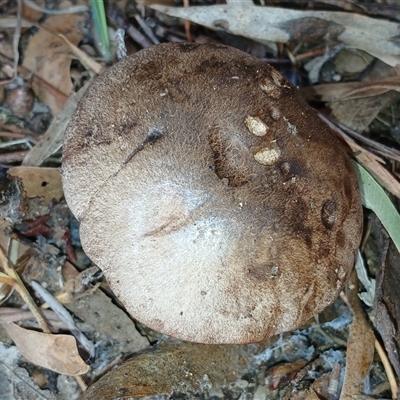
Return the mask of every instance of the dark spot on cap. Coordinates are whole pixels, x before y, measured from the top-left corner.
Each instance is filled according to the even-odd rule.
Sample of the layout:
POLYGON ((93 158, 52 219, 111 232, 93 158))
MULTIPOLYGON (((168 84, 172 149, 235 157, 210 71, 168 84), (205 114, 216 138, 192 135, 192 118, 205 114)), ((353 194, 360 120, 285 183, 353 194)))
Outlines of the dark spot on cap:
POLYGON ((321 217, 323 225, 328 229, 332 229, 336 222, 337 218, 337 207, 335 201, 334 201, 330 199, 330 200, 325 201, 322 207, 321 212, 321 217))
POLYGON ((303 167, 300 162, 296 159, 290 159, 283 162, 279 165, 279 168, 282 174, 287 175, 291 177, 296 176, 302 176, 302 177, 306 175, 306 173, 303 167))
POLYGON ((277 276, 279 272, 279 268, 275 265, 267 264, 263 264, 265 265, 253 265, 249 267, 247 267, 247 271, 250 276, 251 277, 257 280, 261 280, 261 281, 276 277, 277 276))
POLYGON ((163 132, 162 132, 156 128, 154 128, 150 130, 147 137, 144 142, 144 144, 146 144, 154 142, 161 138, 163 136, 163 132))
POLYGON ((286 175, 289 174, 290 170, 290 164, 288 162, 284 162, 280 165, 280 169, 282 173, 286 175))

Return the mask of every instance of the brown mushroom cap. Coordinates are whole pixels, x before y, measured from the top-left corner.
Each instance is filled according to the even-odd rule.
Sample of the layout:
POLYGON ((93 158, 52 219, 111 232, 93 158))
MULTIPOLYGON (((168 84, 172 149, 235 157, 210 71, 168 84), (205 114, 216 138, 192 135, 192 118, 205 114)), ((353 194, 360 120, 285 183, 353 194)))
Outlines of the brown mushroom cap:
POLYGON ((185 340, 207 343, 237 343, 254 342, 275 334, 297 328, 333 301, 339 294, 353 267, 355 252, 359 245, 362 226, 362 211, 357 181, 347 150, 299 95, 296 89, 271 67, 241 51, 221 45, 162 44, 141 51, 110 68, 92 84, 81 101, 67 129, 62 167, 65 196, 72 211, 81 223, 81 237, 84 251, 103 271, 112 289, 133 317, 156 330, 185 340))

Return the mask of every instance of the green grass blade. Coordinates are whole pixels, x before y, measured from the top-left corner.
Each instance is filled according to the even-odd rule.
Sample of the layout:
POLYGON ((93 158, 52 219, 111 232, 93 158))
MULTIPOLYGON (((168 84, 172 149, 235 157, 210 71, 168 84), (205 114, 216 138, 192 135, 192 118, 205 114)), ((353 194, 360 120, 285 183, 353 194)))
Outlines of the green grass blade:
POLYGON ((353 164, 356 170, 358 177, 360 186, 363 206, 374 212, 377 216, 386 230, 399 251, 400 251, 400 217, 399 213, 384 190, 364 167, 355 162, 353 164))
POLYGON ((94 37, 96 42, 96 46, 107 63, 111 61, 110 42, 109 40, 107 22, 105 13, 104 2, 103 0, 91 0, 92 12, 94 27, 94 37))

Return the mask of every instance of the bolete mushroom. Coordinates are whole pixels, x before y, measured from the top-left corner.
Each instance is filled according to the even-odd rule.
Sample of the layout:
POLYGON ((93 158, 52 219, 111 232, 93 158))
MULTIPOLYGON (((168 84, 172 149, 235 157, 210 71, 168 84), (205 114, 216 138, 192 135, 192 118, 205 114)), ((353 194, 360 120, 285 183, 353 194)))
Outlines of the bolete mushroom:
POLYGON ((161 44, 138 52, 113 66, 93 82, 82 99, 67 129, 64 147, 62 174, 66 200, 81 225, 81 240, 85 252, 103 271, 112 289, 133 317, 157 331, 185 340, 206 343, 238 343, 255 342, 272 335, 297 328, 328 305, 338 296, 352 269, 362 230, 362 210, 357 180, 348 151, 299 95, 297 90, 272 67, 245 53, 223 45, 161 44))

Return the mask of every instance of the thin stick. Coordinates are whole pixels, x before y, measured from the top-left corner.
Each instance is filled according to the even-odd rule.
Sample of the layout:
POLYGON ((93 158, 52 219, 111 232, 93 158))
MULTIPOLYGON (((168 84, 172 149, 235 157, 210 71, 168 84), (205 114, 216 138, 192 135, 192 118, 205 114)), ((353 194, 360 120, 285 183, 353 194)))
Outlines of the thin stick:
MULTIPOLYGON (((191 23, 189 20, 185 20, 184 23, 186 38, 188 42, 192 42, 191 27, 191 23)), ((184 7, 190 7, 190 5, 189 0, 183 0, 184 7)))
POLYGON ((51 333, 51 332, 44 318, 36 305, 32 299, 24 284, 12 265, 7 258, 2 248, 0 246, 0 263, 7 275, 15 281, 15 288, 19 293, 32 312, 44 333, 51 333))
POLYGON ((398 395, 398 387, 394 373, 391 365, 386 353, 384 349, 379 341, 375 339, 375 348, 380 358, 385 370, 389 383, 392 394, 392 399, 397 399, 398 395))
POLYGON ((74 376, 75 379, 83 393, 87 388, 87 385, 86 384, 82 378, 81 376, 74 376))
POLYGON ((21 20, 22 4, 21 0, 18 0, 17 5, 17 24, 14 33, 13 41, 14 61, 14 79, 16 79, 18 74, 18 70, 19 56, 18 46, 20 38, 21 28, 21 20))

